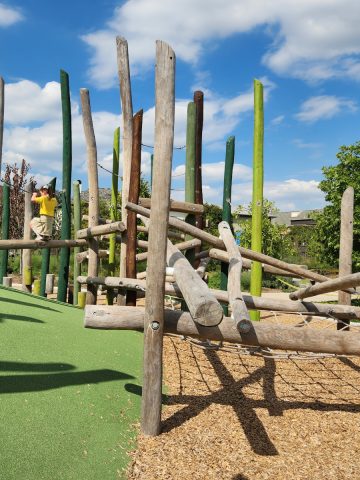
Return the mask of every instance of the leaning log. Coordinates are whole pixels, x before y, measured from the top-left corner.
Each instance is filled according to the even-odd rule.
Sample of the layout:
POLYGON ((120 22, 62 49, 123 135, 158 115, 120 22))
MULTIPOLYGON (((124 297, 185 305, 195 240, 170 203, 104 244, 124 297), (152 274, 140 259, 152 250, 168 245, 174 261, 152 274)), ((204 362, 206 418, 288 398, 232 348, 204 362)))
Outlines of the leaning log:
MULTIPOLYGON (((177 201, 170 199, 170 211, 175 211, 175 212, 200 214, 204 212, 204 206, 202 205, 189 202, 185 202, 177 201)), ((146 208, 151 208, 151 198, 144 198, 140 197, 138 201, 138 204, 146 208)))
POLYGON ((91 227, 83 229, 77 231, 76 236, 79 239, 84 239, 116 232, 122 232, 125 230, 125 226, 123 222, 119 221, 118 222, 114 222, 107 224, 102 225, 98 225, 91 227))
POLYGON ((340 290, 344 290, 349 288, 356 287, 360 285, 360 273, 356 273, 337 278, 321 283, 297 290, 289 295, 292 300, 298 300, 316 295, 323 294, 340 290))
MULTIPOLYGON (((243 298, 248 309, 287 313, 292 313, 325 317, 334 317, 340 319, 360 319, 360 307, 331 304, 274 299, 263 297, 257 297, 244 294, 243 298)), ((116 277, 90 277, 82 276, 78 277, 78 282, 84 284, 105 285, 111 287, 120 287, 124 289, 133 289, 139 291, 146 291, 146 272, 140 272, 137 279, 132 279, 116 277)), ((165 283, 165 294, 171 296, 182 298, 181 292, 176 284, 169 283, 165 283)), ((228 293, 225 291, 210 289, 219 302, 228 302, 228 293)))
MULTIPOLYGON (((360 333, 353 333, 323 329, 303 328, 263 322, 251 322, 251 330, 246 333, 241 333, 234 328, 234 324, 232 319, 225 317, 221 323, 215 327, 205 327, 195 322, 188 312, 165 310, 164 332, 195 337, 216 341, 224 341, 252 346, 275 349, 344 355, 355 355, 360 356, 360 333)), ((143 331, 145 311, 143 307, 131 307, 99 306, 85 306, 85 328, 131 330, 143 331)))

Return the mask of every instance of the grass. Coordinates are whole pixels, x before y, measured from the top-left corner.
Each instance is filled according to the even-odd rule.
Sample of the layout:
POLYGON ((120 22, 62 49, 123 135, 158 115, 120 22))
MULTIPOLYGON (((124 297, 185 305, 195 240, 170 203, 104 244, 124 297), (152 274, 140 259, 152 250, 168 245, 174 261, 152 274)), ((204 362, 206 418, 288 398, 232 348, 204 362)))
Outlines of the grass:
POLYGON ((140 396, 131 392, 139 392, 142 349, 142 335, 135 332, 105 331, 88 330, 83 328, 83 311, 73 307, 1 287, 0 293, 1 359, 0 363, 1 437, 0 477, 9 480, 22 479, 31 480, 56 480, 109 479, 124 478, 123 470, 129 461, 126 451, 134 448, 135 442, 134 422, 138 420, 140 412, 140 396))

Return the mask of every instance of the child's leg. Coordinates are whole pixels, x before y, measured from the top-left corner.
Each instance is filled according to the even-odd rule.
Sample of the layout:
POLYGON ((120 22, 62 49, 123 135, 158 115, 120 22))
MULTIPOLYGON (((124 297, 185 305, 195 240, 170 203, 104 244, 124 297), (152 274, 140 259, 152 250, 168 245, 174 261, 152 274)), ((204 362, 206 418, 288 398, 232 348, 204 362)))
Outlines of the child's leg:
POLYGON ((53 217, 43 216, 41 216, 41 220, 43 224, 43 232, 42 234, 44 237, 51 238, 52 234, 53 225, 54 219, 53 217))
POLYGON ((43 228, 43 224, 40 218, 36 217, 34 217, 30 222, 30 226, 34 233, 36 234, 37 238, 42 236, 43 228))

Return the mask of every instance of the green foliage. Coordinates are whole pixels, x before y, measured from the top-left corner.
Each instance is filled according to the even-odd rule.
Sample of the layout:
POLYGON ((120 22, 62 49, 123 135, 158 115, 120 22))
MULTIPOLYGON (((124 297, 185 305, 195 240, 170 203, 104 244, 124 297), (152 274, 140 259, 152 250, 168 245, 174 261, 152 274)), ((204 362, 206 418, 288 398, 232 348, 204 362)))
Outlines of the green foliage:
MULTIPOLYGON (((288 235, 288 228, 284 225, 275 224, 271 222, 270 216, 278 211, 274 203, 264 198, 263 204, 262 219, 262 252, 266 254, 277 258, 286 259, 295 253, 291 240, 288 235)), ((247 248, 251 248, 251 219, 247 220, 240 220, 241 234, 241 245, 247 248)), ((234 216, 239 215, 240 212, 244 210, 242 206, 238 206, 234 213, 234 216)), ((246 210, 251 214, 252 207, 250 202, 246 210)))
POLYGON ((337 155, 338 162, 335 166, 325 167, 322 170, 325 178, 320 182, 319 187, 325 194, 325 200, 330 203, 324 208, 323 213, 316 216, 316 234, 319 247, 318 258, 325 263, 334 267, 338 265, 340 237, 340 215, 342 194, 348 186, 352 186, 355 192, 354 205, 354 218, 353 271, 360 271, 360 191, 359 187, 360 183, 360 141, 350 146, 341 146, 337 155))
POLYGON ((204 230, 209 233, 217 237, 219 236, 218 225, 222 220, 222 208, 216 205, 212 204, 204 203, 204 221, 205 225, 204 230))

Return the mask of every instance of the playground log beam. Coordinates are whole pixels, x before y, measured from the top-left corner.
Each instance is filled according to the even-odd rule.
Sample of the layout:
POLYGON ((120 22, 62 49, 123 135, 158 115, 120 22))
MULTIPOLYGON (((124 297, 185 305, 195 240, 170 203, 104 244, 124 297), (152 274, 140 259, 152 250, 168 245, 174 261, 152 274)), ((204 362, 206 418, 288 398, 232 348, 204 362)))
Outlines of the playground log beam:
MULTIPOLYGON (((164 332, 169 333, 188 336, 216 341, 224 341, 252 346, 275 349, 344 355, 355 355, 360 356, 360 333, 351 334, 347 332, 335 331, 324 329, 300 328, 286 325, 257 322, 250 322, 252 328, 246 333, 241 333, 235 329, 233 319, 226 317, 217 327, 205 327, 196 323, 188 312, 165 310, 164 332)), ((124 307, 95 305, 86 307, 84 324, 86 328, 130 330, 143 330, 145 313, 143 307, 124 307)))
POLYGON ((309 297, 313 296, 350 288, 360 286, 360 273, 355 273, 338 278, 329 280, 325 282, 321 283, 297 290, 289 295, 290 299, 294 300, 298 300, 309 297))
MULTIPOLYGON (((295 278, 301 278, 300 276, 281 269, 264 264, 262 264, 263 271, 270 274, 295 278)), ((208 256, 213 259, 219 260, 223 262, 229 262, 229 257, 228 253, 222 250, 213 248, 208 251, 208 256)), ((243 268, 249 270, 251 267, 252 261, 244 258, 242 260, 243 264, 243 268)), ((200 252, 204 254, 205 256, 205 252, 200 252)))
POLYGON ((18 250, 29 249, 54 248, 60 248, 64 247, 71 248, 79 246, 86 246, 87 244, 86 240, 71 240, 73 239, 65 240, 51 240, 47 241, 27 240, 16 240, 12 239, 10 240, 0 240, 0 250, 16 249, 18 250))
MULTIPOLYGON (((176 248, 181 251, 196 247, 201 245, 201 241, 197 239, 192 239, 187 241, 186 241, 175 244, 176 248)), ((147 259, 148 257, 148 252, 144 252, 136 255, 136 261, 139 262, 147 259)), ((142 245, 142 241, 138 241, 138 245, 139 247, 144 248, 142 245)))
MULTIPOLYGON (((85 251, 75 254, 75 257, 76 263, 81 263, 89 258, 89 254, 88 251, 85 251)), ((98 253, 98 257, 101 258, 107 258, 109 255, 109 250, 99 250, 98 253)))
MULTIPOLYGON (((201 214, 204 212, 204 206, 199 204, 189 202, 185 202, 177 201, 170 199, 170 211, 176 211, 174 212, 201 214)), ((138 199, 138 204, 146 208, 151 208, 151 198, 142 198, 142 197, 138 199)))
MULTIPOLYGON (((295 301, 279 299, 272 299, 265 297, 257 297, 244 294, 243 298, 248 309, 271 311, 286 313, 298 313, 306 315, 325 317, 335 317, 343 320, 350 319, 360 319, 360 307, 331 304, 295 301)), ((146 280, 140 278, 134 279, 115 277, 91 277, 82 276, 78 277, 79 283, 84 284, 104 285, 111 288, 118 287, 125 289, 132 289, 141 292, 145 292, 147 287, 146 280)), ((182 298, 181 292, 176 284, 165 282, 165 295, 182 298)), ((221 302, 228 302, 228 293, 222 290, 210 289, 214 296, 221 302)), ((147 272, 140 272, 145 274, 147 272)))
POLYGON ((125 226, 123 222, 119 221, 102 225, 98 225, 83 229, 77 231, 76 235, 77 239, 83 239, 90 238, 102 235, 109 234, 116 232, 122 232, 125 230, 125 226))
MULTIPOLYGON (((276 267, 285 270, 301 277, 302 278, 308 278, 320 282, 324 282, 329 280, 329 278, 323 275, 305 269, 297 265, 291 264, 288 263, 269 256, 243 247, 238 247, 242 257, 276 267)), ((173 217, 169 217, 169 225, 179 230, 203 241, 220 249, 225 249, 224 242, 219 238, 214 236, 209 233, 190 225, 183 221, 173 217)), ((150 210, 135 204, 128 203, 126 206, 127 209, 134 211, 139 214, 149 218, 150 214, 150 210)))

